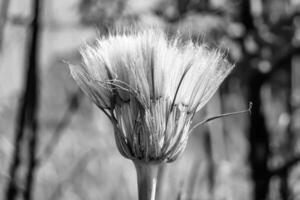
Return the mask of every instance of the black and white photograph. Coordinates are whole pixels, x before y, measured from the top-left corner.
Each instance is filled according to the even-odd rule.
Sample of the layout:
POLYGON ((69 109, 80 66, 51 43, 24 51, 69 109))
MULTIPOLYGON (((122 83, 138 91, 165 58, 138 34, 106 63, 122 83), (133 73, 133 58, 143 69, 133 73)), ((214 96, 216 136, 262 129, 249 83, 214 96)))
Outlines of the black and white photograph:
POLYGON ((300 200, 300 0, 0 0, 0 200, 300 200))

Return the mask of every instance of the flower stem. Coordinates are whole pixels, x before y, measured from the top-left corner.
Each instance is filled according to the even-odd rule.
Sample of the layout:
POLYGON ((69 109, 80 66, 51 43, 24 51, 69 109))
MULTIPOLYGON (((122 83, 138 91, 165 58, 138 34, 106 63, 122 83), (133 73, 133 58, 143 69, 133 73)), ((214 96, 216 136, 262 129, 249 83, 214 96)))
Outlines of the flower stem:
POLYGON ((134 161, 135 167, 137 172, 138 190, 138 194, 139 200, 155 200, 157 181, 160 164, 154 163, 148 163, 136 161, 134 161))

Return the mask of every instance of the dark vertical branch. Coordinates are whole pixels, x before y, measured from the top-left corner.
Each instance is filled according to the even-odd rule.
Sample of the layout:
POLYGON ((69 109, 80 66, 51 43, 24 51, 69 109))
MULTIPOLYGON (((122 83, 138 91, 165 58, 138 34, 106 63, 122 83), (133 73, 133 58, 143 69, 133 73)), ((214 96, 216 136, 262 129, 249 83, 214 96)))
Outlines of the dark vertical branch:
POLYGON ((242 22, 245 27, 247 31, 251 31, 251 30, 255 29, 254 22, 251 12, 251 4, 250 6, 251 1, 247 0, 243 0, 241 6, 241 8, 240 13, 242 22))
POLYGON ((5 200, 14 200, 20 195, 19 186, 17 182, 19 174, 19 169, 22 163, 21 149, 25 148, 28 157, 27 168, 27 172, 24 177, 25 181, 25 189, 23 195, 24 200, 28 200, 32 199, 32 193, 34 180, 35 164, 36 166, 35 157, 37 148, 38 114, 38 107, 39 103, 38 94, 38 52, 39 30, 39 0, 34 0, 33 4, 33 15, 28 42, 29 53, 26 60, 27 72, 25 79, 26 83, 18 114, 15 137, 15 147, 9 172, 11 178, 7 185, 5 196, 5 200))
POLYGON ((264 115, 261 111, 261 102, 260 93, 264 77, 259 71, 255 71, 252 76, 250 80, 249 87, 249 101, 253 102, 252 114, 250 117, 249 145, 250 144, 249 160, 252 172, 252 177, 254 184, 254 190, 253 199, 258 200, 265 200, 268 195, 270 178, 269 176, 268 161, 270 152, 269 143, 269 135, 266 128, 265 123, 264 115))
MULTIPOLYGON (((27 91, 29 90, 28 86, 29 82, 27 78, 27 82, 25 90, 23 97, 22 102, 19 106, 16 127, 14 146, 14 151, 12 157, 12 162, 9 169, 9 174, 10 178, 6 188, 5 199, 8 200, 12 200, 16 199, 16 198, 19 193, 17 180, 18 176, 18 170, 21 163, 21 147, 23 142, 22 142, 24 138, 25 118, 27 107, 26 109, 28 102, 28 93, 27 91)), ((30 69, 29 68, 27 75, 28 73, 29 75, 30 69)))
POLYGON ((31 110, 30 122, 31 130, 28 136, 28 154, 29 160, 28 167, 28 171, 26 175, 25 188, 24 196, 24 200, 32 200, 32 194, 34 190, 34 180, 36 165, 36 157, 38 141, 38 115, 37 108, 39 103, 38 100, 38 88, 39 84, 37 79, 38 77, 38 47, 40 35, 40 28, 39 24, 40 14, 40 6, 41 0, 33 0, 33 12, 32 31, 32 35, 31 42, 29 45, 29 55, 28 68, 32 68, 31 77, 29 77, 32 81, 31 85, 33 89, 31 95, 32 96, 31 105, 29 103, 29 107, 32 107, 31 110))
POLYGON ((3 47, 4 33, 5 24, 7 19, 9 4, 9 0, 2 0, 2 4, 0 6, 1 6, 0 15, 0 52, 1 52, 3 47))
MULTIPOLYGON (((248 85, 248 101, 253 102, 252 114, 250 117, 250 127, 248 139, 249 139, 249 161, 251 169, 251 174, 253 182, 253 195, 252 199, 257 200, 265 200, 268 195, 269 191, 269 186, 270 178, 269 174, 268 161, 270 152, 269 143, 269 134, 266 127, 264 115, 261 111, 261 101, 260 94, 261 88, 265 79, 265 75, 254 69, 247 63, 252 63, 246 61, 246 63, 251 70, 248 85)), ((241 3, 240 11, 241 21, 244 26, 246 30, 246 34, 255 34, 257 31, 251 11, 251 1, 243 0, 241 3)), ((246 50, 242 39, 241 44, 246 55, 248 54, 246 50)))
MULTIPOLYGON (((290 57, 289 61, 288 59, 285 66, 286 66, 285 70, 287 71, 287 76, 290 78, 287 78, 287 94, 286 105, 287 111, 292 120, 293 113, 292 104, 292 60, 291 62, 292 57, 290 57)), ((292 168, 288 168, 279 176, 280 178, 280 192, 281 198, 282 200, 286 200, 290 199, 290 190, 288 182, 291 169, 292 168)), ((296 153, 294 151, 296 137, 295 139, 291 126, 291 121, 290 121, 286 130, 287 132, 286 154, 285 156, 288 158, 296 153)))

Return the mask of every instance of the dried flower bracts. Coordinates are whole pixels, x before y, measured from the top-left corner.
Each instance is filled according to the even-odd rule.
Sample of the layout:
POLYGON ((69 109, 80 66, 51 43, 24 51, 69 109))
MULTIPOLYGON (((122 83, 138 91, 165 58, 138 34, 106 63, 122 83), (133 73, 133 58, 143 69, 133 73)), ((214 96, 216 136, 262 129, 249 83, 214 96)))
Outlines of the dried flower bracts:
POLYGON ((119 150, 123 156, 133 160, 140 160, 146 162, 152 162, 171 161, 177 158, 184 149, 187 142, 190 125, 194 114, 206 104, 229 73, 233 67, 218 50, 212 50, 203 44, 195 44, 191 41, 183 42, 177 37, 169 39, 164 32, 156 29, 150 29, 143 31, 130 31, 114 34, 98 39, 96 44, 87 46, 81 50, 83 64, 79 66, 70 66, 71 74, 81 88, 110 119, 114 125, 116 142, 119 150))

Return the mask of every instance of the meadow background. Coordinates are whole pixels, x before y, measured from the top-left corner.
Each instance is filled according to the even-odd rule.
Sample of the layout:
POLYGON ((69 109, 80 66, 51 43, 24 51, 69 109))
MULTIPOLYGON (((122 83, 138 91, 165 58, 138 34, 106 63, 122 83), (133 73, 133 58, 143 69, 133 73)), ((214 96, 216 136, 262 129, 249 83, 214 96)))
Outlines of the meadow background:
POLYGON ((158 194, 158 200, 295 200, 300 199, 300 167, 298 163, 300 159, 300 56, 300 0, 98 0, 0 0, 0 199, 7 200, 21 199, 28 200, 102 200, 137 199, 136 175, 131 161, 123 158, 117 150, 114 139, 112 126, 103 113, 84 96, 70 76, 66 61, 75 64, 81 62, 78 50, 84 44, 92 41, 98 35, 107 35, 109 28, 134 25, 145 27, 156 26, 166 30, 171 34, 180 33, 185 37, 191 37, 197 42, 207 41, 212 47, 218 47, 225 51, 231 61, 236 64, 236 68, 206 107, 195 118, 195 123, 208 116, 246 109, 250 100, 253 104, 252 113, 219 119, 198 128, 191 135, 185 153, 175 162, 167 165, 161 173, 158 194), (34 9, 39 2, 39 9, 34 9))

